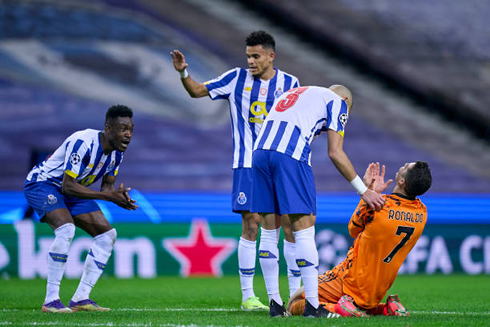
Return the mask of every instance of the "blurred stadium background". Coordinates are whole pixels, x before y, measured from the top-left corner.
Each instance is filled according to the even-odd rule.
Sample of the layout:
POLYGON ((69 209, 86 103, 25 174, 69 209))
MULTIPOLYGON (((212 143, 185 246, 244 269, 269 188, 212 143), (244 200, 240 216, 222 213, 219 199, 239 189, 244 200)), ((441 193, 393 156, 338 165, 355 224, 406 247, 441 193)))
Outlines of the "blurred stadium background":
MULTIPOLYGON (((240 216, 231 213, 231 134, 227 102, 190 98, 183 88, 168 53, 176 48, 185 53, 191 75, 198 81, 208 80, 231 68, 246 65, 244 38, 253 30, 263 29, 274 35, 277 44, 275 65, 299 78, 301 85, 345 84, 353 90, 355 103, 346 134, 345 149, 359 173, 373 160, 386 164, 389 178, 406 162, 421 160, 429 162, 433 175, 433 187, 422 199, 428 205, 429 219, 425 234, 402 268, 403 273, 449 273, 490 274, 490 43, 489 2, 482 0, 458 2, 410 0, 360 0, 302 1, 148 0, 0 0, 0 273, 4 276, 45 277, 44 258, 53 234, 46 226, 33 223, 21 190, 29 168, 52 152, 73 131, 88 128, 102 129, 105 111, 111 104, 126 104, 135 110, 135 133, 118 178, 131 188, 142 209, 127 213, 108 203, 99 204, 117 228, 120 235, 108 271, 119 277, 170 275, 207 275, 236 274, 236 243, 240 233, 240 216), (179 240, 200 250, 200 260, 178 248, 179 240)), ((313 167, 317 185, 319 210, 317 236, 322 269, 338 263, 351 243, 345 227, 358 199, 348 183, 337 172, 326 155, 326 138, 314 141, 313 167)), ((76 277, 81 273, 83 256, 91 240, 78 232, 67 277, 76 277)))

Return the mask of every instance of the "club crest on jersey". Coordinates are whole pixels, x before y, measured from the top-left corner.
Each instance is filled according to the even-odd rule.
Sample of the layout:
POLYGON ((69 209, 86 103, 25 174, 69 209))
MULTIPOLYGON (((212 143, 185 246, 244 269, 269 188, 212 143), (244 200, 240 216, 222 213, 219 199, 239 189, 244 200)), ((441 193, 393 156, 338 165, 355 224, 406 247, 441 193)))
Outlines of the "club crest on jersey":
POLYGON ((109 172, 113 170, 115 166, 115 162, 113 161, 112 160, 107 169, 108 173, 109 172))
POLYGON ((244 205, 247 201, 247 198, 244 192, 240 192, 238 198, 237 197, 237 201, 240 205, 244 205))
POLYGON ((46 197, 48 198, 47 200, 48 204, 52 205, 57 203, 57 198, 52 194, 50 194, 46 197))
POLYGON ((266 95, 267 93, 267 89, 265 88, 260 88, 260 94, 262 95, 266 95))
POLYGON ((72 153, 70 157, 70 163, 74 166, 78 165, 80 163, 81 159, 78 153, 72 153))
POLYGON ((104 163, 102 162, 100 162, 97 167, 97 169, 101 169, 104 163))
POLYGON ((279 88, 275 91, 274 95, 276 99, 278 97, 280 96, 284 93, 282 89, 283 88, 279 88))
POLYGON ((346 125, 348 121, 348 114, 346 113, 344 113, 339 116, 339 120, 343 127, 345 128, 346 125))

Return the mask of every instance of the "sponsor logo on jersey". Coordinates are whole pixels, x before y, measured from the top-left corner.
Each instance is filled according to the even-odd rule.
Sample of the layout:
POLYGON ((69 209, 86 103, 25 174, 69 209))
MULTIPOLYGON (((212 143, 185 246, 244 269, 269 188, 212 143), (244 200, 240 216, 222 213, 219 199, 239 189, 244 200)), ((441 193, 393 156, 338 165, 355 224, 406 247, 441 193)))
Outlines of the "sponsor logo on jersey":
POLYGON ((256 101, 252 103, 250 107, 250 112, 256 117, 251 117, 249 118, 249 122, 262 124, 268 114, 266 106, 266 103, 260 101, 256 101))
POLYGON ((52 205, 57 203, 57 199, 53 194, 49 194, 48 197, 48 201, 47 199, 48 204, 52 205))
POLYGON ((266 95, 267 93, 267 89, 265 88, 260 88, 260 94, 262 95, 266 95))
POLYGON ((81 161, 81 159, 78 153, 72 153, 70 157, 70 163, 74 166, 78 165, 81 161))
POLYGON ((102 162, 100 162, 97 167, 97 169, 101 169, 104 163, 102 162))
POLYGON ((238 198, 237 197, 237 201, 240 205, 244 205, 247 201, 247 198, 244 192, 240 192, 238 198))

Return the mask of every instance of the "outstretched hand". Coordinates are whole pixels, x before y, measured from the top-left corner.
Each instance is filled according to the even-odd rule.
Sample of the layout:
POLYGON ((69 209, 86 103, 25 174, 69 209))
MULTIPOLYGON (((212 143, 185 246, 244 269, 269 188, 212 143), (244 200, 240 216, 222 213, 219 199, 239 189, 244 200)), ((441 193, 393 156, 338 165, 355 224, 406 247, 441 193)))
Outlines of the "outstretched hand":
POLYGON ((172 52, 170 52, 171 58, 172 56, 172 60, 175 70, 176 70, 180 72, 184 71, 188 66, 188 65, 185 60, 185 56, 179 50, 175 50, 172 52))
POLYGON ((113 202, 119 206, 125 209, 130 210, 136 210, 139 206, 135 205, 136 200, 134 200, 129 196, 129 192, 132 188, 125 188, 123 184, 124 183, 121 183, 118 190, 113 191, 114 197, 113 202))
POLYGON ((374 191, 370 189, 366 190, 361 196, 361 197, 367 204, 370 208, 377 211, 382 209, 386 200, 385 199, 381 194, 374 191))
POLYGON ((384 183, 385 169, 385 165, 380 166, 379 162, 376 163, 372 163, 368 166, 364 175, 363 180, 364 184, 371 190, 380 194, 394 181, 391 179, 384 183))

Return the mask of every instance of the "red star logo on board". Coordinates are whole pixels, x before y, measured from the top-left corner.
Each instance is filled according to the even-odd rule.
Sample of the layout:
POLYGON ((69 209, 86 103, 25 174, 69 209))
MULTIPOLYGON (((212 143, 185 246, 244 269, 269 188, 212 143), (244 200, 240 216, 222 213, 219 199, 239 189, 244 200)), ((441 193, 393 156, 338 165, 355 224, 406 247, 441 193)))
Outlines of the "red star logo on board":
POLYGON ((237 240, 233 238, 214 238, 211 234, 207 220, 193 220, 190 232, 188 236, 183 238, 167 238, 162 241, 164 247, 172 256, 178 260, 181 266, 180 275, 185 277, 192 276, 222 276, 221 264, 234 252, 237 247, 237 240))

